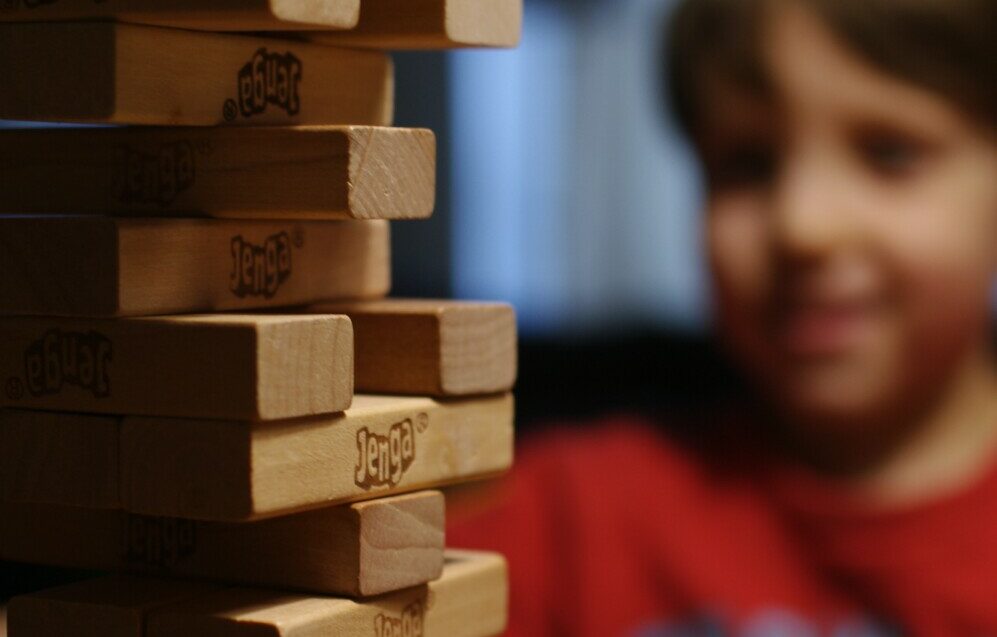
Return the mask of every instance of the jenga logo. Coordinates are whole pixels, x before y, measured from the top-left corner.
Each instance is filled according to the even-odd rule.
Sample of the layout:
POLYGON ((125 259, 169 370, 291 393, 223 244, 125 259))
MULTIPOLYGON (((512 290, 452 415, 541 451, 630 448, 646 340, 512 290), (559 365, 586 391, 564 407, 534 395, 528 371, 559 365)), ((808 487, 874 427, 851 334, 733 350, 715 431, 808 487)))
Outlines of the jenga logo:
POLYGON ((224 105, 223 114, 226 120, 231 121, 240 116, 247 118, 264 113, 270 104, 283 110, 290 116, 298 115, 300 108, 300 97, 299 90, 302 77, 302 62, 290 52, 285 54, 269 53, 265 47, 256 52, 251 60, 239 71, 237 80, 238 102, 229 99, 224 105))
POLYGON ((73 333, 52 329, 28 347, 24 355, 25 374, 28 391, 34 396, 57 394, 67 385, 73 385, 89 391, 97 398, 109 397, 111 390, 108 364, 112 358, 112 342, 99 332, 73 333))
POLYGON ((126 562, 145 566, 160 567, 172 567, 196 551, 196 523, 190 520, 126 515, 123 532, 124 556, 126 562))
POLYGON ((183 141, 162 146, 157 153, 147 153, 124 147, 117 148, 117 160, 118 170, 113 184, 114 196, 120 202, 126 204, 152 204, 166 207, 172 203, 178 195, 193 186, 195 178, 195 154, 193 146, 188 142, 183 141))
POLYGON ((426 609, 424 602, 420 600, 406 607, 402 612, 400 617, 394 617, 383 614, 379 614, 374 621, 375 637, 422 637, 424 633, 423 629, 426 609))
POLYGON ((230 279, 230 290, 240 298, 251 296, 262 296, 269 299, 276 294, 281 284, 291 276, 292 271, 291 250, 291 238, 287 233, 283 232, 269 237, 262 246, 247 242, 240 236, 234 237, 231 242, 232 269, 230 279))
POLYGON ((417 423, 410 419, 393 424, 386 435, 375 434, 364 427, 357 432, 358 461, 355 470, 355 484, 366 490, 376 487, 392 487, 397 486, 416 458, 416 432, 424 432, 428 423, 428 416, 424 413, 417 416, 417 423))

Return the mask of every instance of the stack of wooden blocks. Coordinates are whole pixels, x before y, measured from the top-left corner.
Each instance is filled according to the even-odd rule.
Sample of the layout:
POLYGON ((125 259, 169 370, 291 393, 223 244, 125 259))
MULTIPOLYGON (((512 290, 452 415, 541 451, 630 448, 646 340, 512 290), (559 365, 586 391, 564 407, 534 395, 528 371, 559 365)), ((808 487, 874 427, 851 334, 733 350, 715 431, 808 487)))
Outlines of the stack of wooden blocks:
POLYGON ((501 556, 444 549, 444 495, 432 489, 500 474, 512 464, 516 330, 512 309, 502 304, 386 299, 390 283, 389 220, 426 218, 435 204, 435 137, 429 130, 392 128, 395 72, 385 49, 515 45, 523 12, 518 0, 0 0, 1 119, 123 125, 0 131, 0 559, 115 572, 107 577, 14 598, 6 611, 9 636, 359 635, 381 637, 484 637, 504 631, 507 603, 506 566, 501 556))

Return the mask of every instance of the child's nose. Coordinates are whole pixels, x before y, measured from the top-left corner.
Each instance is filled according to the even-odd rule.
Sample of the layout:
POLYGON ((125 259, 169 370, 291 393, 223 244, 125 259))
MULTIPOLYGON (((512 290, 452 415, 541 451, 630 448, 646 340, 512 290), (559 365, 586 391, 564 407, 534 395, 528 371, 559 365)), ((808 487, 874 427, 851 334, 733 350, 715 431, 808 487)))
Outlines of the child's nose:
POLYGON ((773 212, 771 229, 773 246, 780 254, 792 260, 806 260, 823 258, 840 249, 848 243, 853 234, 847 208, 847 180, 842 172, 834 169, 832 162, 817 157, 807 160, 787 162, 775 185, 772 206, 773 212))

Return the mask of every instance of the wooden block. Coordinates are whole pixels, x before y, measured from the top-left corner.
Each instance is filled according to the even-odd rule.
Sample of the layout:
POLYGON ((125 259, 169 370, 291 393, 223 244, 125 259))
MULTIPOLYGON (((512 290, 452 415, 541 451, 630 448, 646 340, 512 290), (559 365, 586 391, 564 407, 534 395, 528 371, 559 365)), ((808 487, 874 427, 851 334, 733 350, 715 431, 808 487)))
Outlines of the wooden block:
POLYGON ((473 47, 513 47, 519 42, 522 26, 523 0, 363 0, 362 9, 360 0, 325 0, 306 2, 299 0, 104 0, 61 0, 57 2, 33 2, 29 0, 6 0, 0 8, 0 22, 71 21, 101 19, 128 23, 211 31, 321 31, 318 40, 345 46, 385 49, 439 49, 473 47))
POLYGON ((0 192, 0 212, 19 214, 117 214, 145 216, 197 216, 270 219, 393 219, 429 217, 435 201, 435 137, 430 130, 372 127, 134 128, 24 129, 0 131, 0 171, 4 176, 4 187, 0 192))
POLYGON ((201 578, 250 585, 271 586, 317 593, 356 596, 374 595, 421 584, 439 577, 443 565, 444 497, 433 490, 337 507, 330 507, 255 523, 227 524, 135 516, 119 512, 20 504, 0 504, 0 556, 4 559, 72 567, 201 578))
POLYGON ((448 551, 442 578, 427 585, 364 601, 297 596, 278 592, 241 589, 226 589, 150 613, 147 623, 147 637, 203 637, 221 635, 228 637, 303 637, 307 635, 335 635, 339 637, 399 636, 440 637, 489 637, 503 633, 507 625, 508 602, 507 568, 504 559, 497 554, 448 551))
POLYGON ((312 28, 349 29, 355 26, 359 17, 360 0, 235 0, 71 0, 49 1, 25 0, 5 0, 0 9, 0 22, 70 21, 99 19, 206 31, 254 31, 308 29, 312 28))
POLYGON ((341 411, 350 405, 353 387, 352 327, 347 317, 319 315, 313 316, 196 315, 179 317, 103 319, 0 318, 0 407, 112 414, 158 415, 197 418, 233 418, 268 420, 341 411))
POLYGON ((0 637, 7 637, 7 611, 6 606, 0 604, 0 637))
POLYGON ((12 634, 27 637, 67 636, 80 637, 144 637, 146 616, 156 609, 208 594, 221 589, 219 585, 118 575, 93 580, 89 580, 14 598, 10 602, 10 630, 12 634))
POLYGON ((0 497, 3 501, 43 503, 105 509, 120 508, 119 454, 120 418, 17 410, 0 410, 0 497))
POLYGON ((474 401, 438 403, 427 399, 358 396, 353 408, 341 415, 262 424, 239 422, 129 418, 123 427, 120 417, 17 410, 0 410, 0 499, 12 502, 29 502, 103 509, 125 509, 148 514, 222 521, 244 521, 354 500, 361 500, 495 474, 509 467, 512 460, 512 400, 504 397, 474 401))
POLYGON ((313 307, 313 311, 348 315, 353 320, 356 357, 356 382, 358 391, 370 393, 407 394, 453 397, 508 391, 514 386, 517 370, 517 335, 515 313, 511 306, 499 303, 389 299, 381 301, 325 304, 313 307))
POLYGON ((15 61, 4 66, 4 87, 0 94, 0 119, 128 124, 213 126, 219 124, 343 124, 390 125, 393 114, 393 69, 390 59, 382 53, 341 49, 300 42, 102 22, 0 24, 0 60, 15 61))
MULTIPOLYGON (((421 586, 361 601, 323 597, 308 597, 285 592, 225 587, 197 583, 125 576, 111 576, 14 598, 11 603, 11 620, 15 636, 70 635, 85 637, 195 637, 211 635, 289 636, 332 634, 343 637, 384 637, 394 635, 429 637, 489 637, 504 632, 507 620, 508 592, 507 569, 503 557, 490 553, 448 550, 440 579, 421 586)), ((0 630, 4 611, 0 606, 0 630)))
MULTIPOLYGON (((116 570, 127 566, 131 560, 127 560, 129 519, 123 512, 25 503, 0 503, 0 560, 97 570, 116 570)), ((161 561, 172 561, 189 546, 193 525, 185 522, 148 519, 148 546, 140 557, 152 561, 153 555, 161 561)), ((138 551, 132 550, 133 560, 138 551)))
POLYGON ((523 0, 363 0, 358 24, 354 30, 313 34, 315 40, 339 45, 388 49, 441 49, 471 47, 515 47, 520 40, 523 15, 523 0))
POLYGON ((122 430, 121 450, 123 493, 126 509, 138 513, 220 521, 257 519, 337 503, 375 498, 390 494, 444 485, 494 475, 511 467, 513 452, 513 401, 510 395, 465 401, 438 402, 424 398, 357 396, 346 414, 271 423, 138 418, 126 418, 122 430))
POLYGON ((111 317, 202 312, 300 305, 328 298, 366 298, 384 296, 390 287, 390 243, 388 222, 281 222, 175 219, 144 220, 97 217, 0 217, 0 314, 15 315, 111 317))

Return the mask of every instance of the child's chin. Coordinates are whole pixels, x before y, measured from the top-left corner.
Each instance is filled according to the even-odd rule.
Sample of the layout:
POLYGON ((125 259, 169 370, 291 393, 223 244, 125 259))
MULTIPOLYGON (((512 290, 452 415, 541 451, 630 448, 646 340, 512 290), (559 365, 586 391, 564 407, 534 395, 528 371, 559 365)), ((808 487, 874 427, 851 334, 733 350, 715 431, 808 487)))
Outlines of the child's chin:
POLYGON ((879 421, 888 421, 895 393, 883 380, 883 375, 869 373, 868 369, 855 370, 846 367, 837 369, 808 370, 794 374, 776 390, 775 401, 781 405, 783 411, 792 415, 793 420, 800 420, 799 425, 806 428, 832 428, 838 430, 858 430, 874 426, 879 421))

